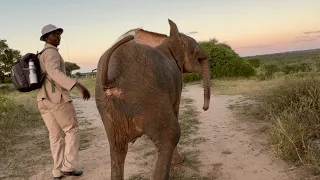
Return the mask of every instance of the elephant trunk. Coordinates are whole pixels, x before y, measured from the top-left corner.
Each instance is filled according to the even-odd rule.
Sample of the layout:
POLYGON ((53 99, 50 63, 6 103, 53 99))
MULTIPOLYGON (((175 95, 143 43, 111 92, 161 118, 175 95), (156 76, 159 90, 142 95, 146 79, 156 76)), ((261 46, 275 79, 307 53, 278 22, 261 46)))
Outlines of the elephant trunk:
POLYGON ((108 72, 108 68, 109 60, 112 54, 116 48, 125 43, 135 38, 134 37, 133 35, 132 35, 128 35, 130 36, 127 36, 115 43, 108 51, 105 58, 104 56, 101 63, 102 68, 101 69, 101 79, 100 79, 103 86, 105 89, 109 85, 108 72))
POLYGON ((211 90, 210 77, 210 73, 209 62, 207 58, 205 57, 200 60, 201 68, 202 68, 204 88, 204 101, 203 110, 205 111, 209 109, 210 98, 211 90))

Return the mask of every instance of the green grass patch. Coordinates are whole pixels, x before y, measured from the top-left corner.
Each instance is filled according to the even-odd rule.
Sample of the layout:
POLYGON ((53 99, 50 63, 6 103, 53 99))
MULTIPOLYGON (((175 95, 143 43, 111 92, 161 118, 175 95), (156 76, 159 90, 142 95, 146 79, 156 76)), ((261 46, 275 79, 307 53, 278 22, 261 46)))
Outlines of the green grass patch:
MULTIPOLYGON (((95 92, 95 88, 96 80, 95 78, 82 78, 78 80, 78 81, 88 89, 92 97, 93 95, 94 97, 95 92)), ((82 98, 81 92, 76 88, 75 87, 72 91, 71 89, 71 94, 73 98, 82 98)))
POLYGON ((41 158, 42 152, 45 152, 49 147, 47 135, 43 135, 45 132, 45 128, 39 112, 36 105, 36 100, 32 93, 22 94, 14 90, 11 85, 2 85, 0 89, 0 158, 0 168, 6 171, 0 177, 25 177, 30 173, 27 167, 37 164, 35 162, 42 163, 42 160, 47 161, 47 157, 41 158))
POLYGON ((0 95, 0 149, 0 153, 1 157, 5 157, 9 153, 10 149, 13 145, 17 143, 22 142, 27 139, 23 136, 20 136, 21 134, 26 132, 29 130, 43 125, 39 112, 28 102, 32 101, 24 96, 19 103, 16 97, 15 98, 2 95, 0 95))

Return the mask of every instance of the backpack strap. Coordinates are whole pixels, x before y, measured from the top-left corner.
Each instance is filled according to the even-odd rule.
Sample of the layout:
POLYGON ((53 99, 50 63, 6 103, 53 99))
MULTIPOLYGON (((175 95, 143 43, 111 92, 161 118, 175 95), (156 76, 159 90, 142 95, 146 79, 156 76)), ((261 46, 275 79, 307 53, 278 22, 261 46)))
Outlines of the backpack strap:
POLYGON ((36 54, 36 56, 40 55, 46 50, 51 48, 52 49, 56 49, 53 47, 47 47, 43 49, 43 50, 36 54))

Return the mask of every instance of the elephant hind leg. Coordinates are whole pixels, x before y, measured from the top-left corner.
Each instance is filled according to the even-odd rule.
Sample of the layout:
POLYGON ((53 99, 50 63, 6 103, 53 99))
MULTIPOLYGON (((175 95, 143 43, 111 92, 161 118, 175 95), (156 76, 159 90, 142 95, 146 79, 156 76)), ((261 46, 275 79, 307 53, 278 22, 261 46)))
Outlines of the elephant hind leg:
POLYGON ((110 143, 110 147, 111 165, 111 180, 123 180, 124 178, 124 171, 125 159, 127 154, 128 148, 128 144, 126 143, 119 143, 121 144, 111 145, 110 143))
POLYGON ((152 140, 156 147, 157 151, 157 158, 154 169, 153 174, 151 179, 154 180, 169 180, 170 174, 170 170, 171 168, 173 155, 176 147, 180 138, 180 129, 179 125, 176 120, 174 120, 175 116, 172 120, 169 120, 168 125, 167 127, 162 127, 160 130, 157 126, 155 130, 154 128, 151 133, 147 133, 147 134, 151 140, 152 140))

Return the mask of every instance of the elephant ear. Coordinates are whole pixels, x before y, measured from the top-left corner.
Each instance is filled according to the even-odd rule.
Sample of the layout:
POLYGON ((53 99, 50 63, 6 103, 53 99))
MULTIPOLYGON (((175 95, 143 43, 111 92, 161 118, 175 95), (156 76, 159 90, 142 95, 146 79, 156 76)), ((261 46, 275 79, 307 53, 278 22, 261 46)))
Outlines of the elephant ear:
POLYGON ((139 43, 145 44, 150 46, 153 47, 159 46, 164 40, 168 38, 168 36, 167 35, 154 32, 148 31, 142 29, 138 29, 135 36, 135 41, 139 43))
POLYGON ((178 37, 179 35, 179 31, 177 26, 172 20, 168 19, 168 20, 170 27, 170 37, 178 37))
POLYGON ((168 19, 170 27, 170 43, 169 47, 173 55, 175 60, 176 60, 178 65, 181 70, 182 72, 183 70, 183 66, 185 59, 185 52, 186 46, 180 36, 180 34, 177 26, 174 22, 169 19, 168 19))
POLYGON ((117 42, 127 36, 132 35, 134 36, 134 40, 135 42, 151 46, 151 47, 155 47, 158 46, 163 43, 164 40, 168 38, 168 36, 164 34, 148 31, 145 30, 141 28, 135 28, 137 29, 132 29, 121 35, 116 41, 117 42))

